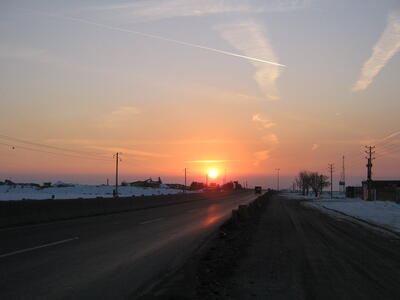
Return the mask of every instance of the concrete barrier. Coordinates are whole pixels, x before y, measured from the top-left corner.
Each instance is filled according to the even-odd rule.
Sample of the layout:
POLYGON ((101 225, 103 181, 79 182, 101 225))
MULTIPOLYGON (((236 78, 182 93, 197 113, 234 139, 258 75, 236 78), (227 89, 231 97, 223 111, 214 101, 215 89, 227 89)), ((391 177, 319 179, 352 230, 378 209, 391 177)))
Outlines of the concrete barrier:
POLYGON ((268 192, 258 197, 253 201, 248 204, 243 205, 239 205, 237 209, 233 209, 232 211, 232 215, 230 221, 231 224, 235 226, 240 226, 240 223, 242 223, 251 218, 256 216, 262 207, 266 205, 266 204, 270 198, 272 196, 273 192, 268 192))
MULTIPOLYGON (((77 199, 55 200, 32 200, 10 201, 0 201, 0 228, 21 225, 48 222, 83 217, 115 213, 134 210, 148 209, 161 206, 164 206, 193 201, 204 200, 208 196, 201 193, 176 194, 132 197, 106 198, 99 197, 97 198, 85 199, 81 198, 77 199)), ((212 197, 221 197, 226 196, 230 192, 224 192, 212 197)))

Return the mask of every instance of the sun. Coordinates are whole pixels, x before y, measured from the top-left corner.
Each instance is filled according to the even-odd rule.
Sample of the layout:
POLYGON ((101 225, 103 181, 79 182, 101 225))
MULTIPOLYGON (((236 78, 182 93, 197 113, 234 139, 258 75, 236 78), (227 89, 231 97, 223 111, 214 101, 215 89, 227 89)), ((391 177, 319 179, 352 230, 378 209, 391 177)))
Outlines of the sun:
POLYGON ((215 169, 210 169, 208 172, 208 177, 212 179, 214 179, 218 177, 218 171, 215 169))

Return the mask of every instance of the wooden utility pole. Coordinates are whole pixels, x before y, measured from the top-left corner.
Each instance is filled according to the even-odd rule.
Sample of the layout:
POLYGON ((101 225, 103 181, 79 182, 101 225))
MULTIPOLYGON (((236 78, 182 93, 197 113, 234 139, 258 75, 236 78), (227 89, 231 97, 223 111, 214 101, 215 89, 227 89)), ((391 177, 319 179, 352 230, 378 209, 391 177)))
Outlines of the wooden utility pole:
POLYGON ((117 152, 114 156, 116 159, 116 169, 115 186, 115 190, 114 197, 118 197, 118 175, 119 169, 118 171, 119 165, 120 157, 119 157, 121 153, 117 152))
POLYGON ((367 170, 367 187, 368 191, 367 200, 373 200, 372 197, 371 192, 372 194, 372 160, 376 158, 372 157, 374 153, 376 152, 372 150, 376 147, 374 146, 365 146, 366 149, 368 149, 364 152, 368 155, 365 157, 367 160, 367 166, 366 164, 367 170))
POLYGON ((187 180, 187 168, 185 168, 184 171, 184 188, 183 192, 185 193, 186 192, 187 180))
POLYGON ((332 163, 330 164, 328 164, 330 173, 330 199, 334 198, 333 197, 333 178, 334 164, 332 163))

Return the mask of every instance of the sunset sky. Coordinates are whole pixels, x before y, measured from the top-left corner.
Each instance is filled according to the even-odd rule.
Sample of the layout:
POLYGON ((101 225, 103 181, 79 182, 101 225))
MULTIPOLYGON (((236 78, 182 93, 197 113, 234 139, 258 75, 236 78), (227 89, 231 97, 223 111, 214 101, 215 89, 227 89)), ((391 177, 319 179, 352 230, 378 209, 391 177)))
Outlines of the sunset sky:
POLYGON ((203 180, 208 169, 217 169, 221 176, 226 168, 228 179, 248 180, 250 184, 275 185, 275 168, 281 168, 282 187, 289 186, 297 172, 304 169, 328 174, 328 163, 335 163, 335 181, 339 179, 342 155, 346 156, 348 184, 356 184, 366 177, 363 145, 376 145, 377 158, 374 162, 374 178, 400 178, 400 2, 396 0, 340 0, 336 1, 320 0, 224 0, 56 1, 6 1, 0 2, 0 181, 9 178, 18 181, 60 180, 87 183, 104 183, 107 177, 113 180, 114 168, 113 153, 122 151, 121 180, 134 180, 160 176, 168 181, 182 181, 183 169, 187 167, 189 180, 203 180), (277 63, 283 66, 254 60, 252 58, 277 63))

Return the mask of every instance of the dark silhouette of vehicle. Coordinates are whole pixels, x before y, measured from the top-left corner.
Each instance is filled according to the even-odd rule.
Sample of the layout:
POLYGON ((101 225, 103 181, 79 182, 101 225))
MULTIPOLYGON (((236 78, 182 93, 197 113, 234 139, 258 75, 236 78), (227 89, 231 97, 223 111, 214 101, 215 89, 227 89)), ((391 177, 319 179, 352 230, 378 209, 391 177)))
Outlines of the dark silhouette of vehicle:
POLYGON ((262 187, 260 186, 255 186, 254 190, 255 194, 261 194, 262 192, 262 187))

